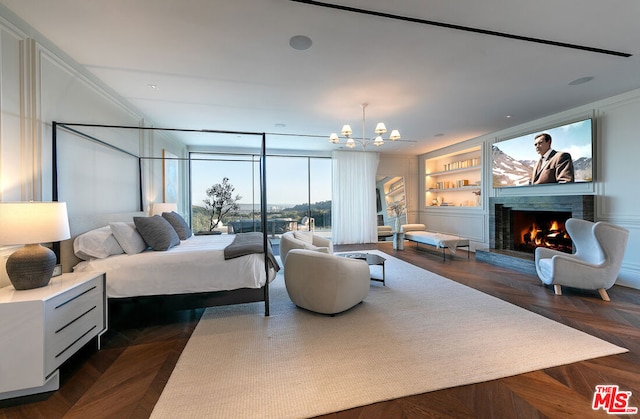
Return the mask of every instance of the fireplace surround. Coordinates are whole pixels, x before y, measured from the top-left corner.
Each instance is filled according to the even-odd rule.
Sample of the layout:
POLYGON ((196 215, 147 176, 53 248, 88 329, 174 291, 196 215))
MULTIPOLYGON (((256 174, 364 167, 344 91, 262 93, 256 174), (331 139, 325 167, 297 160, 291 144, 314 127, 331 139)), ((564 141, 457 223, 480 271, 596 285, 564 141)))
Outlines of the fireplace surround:
MULTIPOLYGON (((534 256, 533 252, 535 245, 525 250, 518 242, 517 235, 521 234, 520 230, 514 233, 514 223, 517 227, 517 220, 523 217, 538 220, 538 224, 544 224, 543 220, 555 215, 559 222, 561 231, 563 222, 570 218, 579 218, 594 222, 595 195, 558 195, 556 196, 523 196, 493 197, 489 198, 489 220, 490 248, 476 250, 476 259, 489 263, 514 269, 524 272, 535 274, 534 256)), ((559 243, 560 250, 571 252, 570 240, 560 237, 554 241, 559 243)))

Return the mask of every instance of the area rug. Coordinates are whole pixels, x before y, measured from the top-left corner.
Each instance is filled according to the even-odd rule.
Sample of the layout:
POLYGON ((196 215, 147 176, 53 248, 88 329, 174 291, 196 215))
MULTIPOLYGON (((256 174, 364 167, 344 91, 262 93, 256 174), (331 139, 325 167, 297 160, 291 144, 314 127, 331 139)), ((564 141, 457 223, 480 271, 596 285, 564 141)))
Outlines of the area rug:
MULTIPOLYGON (((333 317, 315 314, 295 307, 287 296, 282 275, 278 276, 271 288, 271 317, 264 317, 262 303, 207 309, 182 354, 152 414, 152 418, 304 418, 410 395, 501 378, 541 369, 624 352, 624 349, 382 253, 386 259, 386 286, 372 281, 370 295, 353 309, 333 317)), ((372 266, 372 274, 379 276, 378 267, 372 266)))

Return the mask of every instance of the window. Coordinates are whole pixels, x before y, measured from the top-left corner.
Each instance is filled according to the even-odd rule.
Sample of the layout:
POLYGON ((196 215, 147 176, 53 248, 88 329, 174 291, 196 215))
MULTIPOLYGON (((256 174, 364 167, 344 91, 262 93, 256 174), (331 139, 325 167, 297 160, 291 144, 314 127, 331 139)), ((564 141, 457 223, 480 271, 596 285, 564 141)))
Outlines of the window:
MULTIPOLYGON (((267 227, 269 235, 274 237, 292 229, 312 229, 330 234, 331 228, 331 158, 305 157, 267 156, 266 164, 267 180, 267 227)), ((211 226, 211 214, 205 211, 203 202, 207 197, 206 192, 212 185, 220 183, 227 177, 235 189, 233 194, 242 196, 239 202, 240 208, 237 215, 223 219, 223 225, 215 228, 223 232, 233 232, 258 231, 260 227, 260 157, 256 155, 247 155, 204 153, 190 153, 190 181, 192 216, 192 227, 195 232, 209 230, 211 226)))

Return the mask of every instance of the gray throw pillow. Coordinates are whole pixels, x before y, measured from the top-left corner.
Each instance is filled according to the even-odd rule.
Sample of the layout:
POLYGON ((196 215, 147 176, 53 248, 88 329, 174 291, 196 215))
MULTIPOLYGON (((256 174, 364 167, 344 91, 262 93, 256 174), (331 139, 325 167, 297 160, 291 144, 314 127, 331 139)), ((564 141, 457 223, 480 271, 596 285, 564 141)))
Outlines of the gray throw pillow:
POLYGON ((180 240, 185 240, 192 236, 192 232, 184 218, 180 215, 174 211, 170 212, 163 212, 162 217, 168 221, 177 233, 180 240))
POLYGON ((157 215, 150 217, 134 217, 133 220, 137 230, 139 232, 146 244, 154 250, 158 250, 163 251, 180 244, 180 240, 176 232, 169 222, 159 215, 157 215))

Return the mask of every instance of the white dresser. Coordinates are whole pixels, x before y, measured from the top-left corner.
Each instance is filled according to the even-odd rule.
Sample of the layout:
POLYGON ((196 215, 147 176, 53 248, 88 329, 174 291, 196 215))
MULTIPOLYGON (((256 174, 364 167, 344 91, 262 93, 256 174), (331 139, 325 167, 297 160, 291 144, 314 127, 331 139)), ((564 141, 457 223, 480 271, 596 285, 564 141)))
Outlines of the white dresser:
POLYGON ((4 399, 59 389, 59 376, 58 367, 97 335, 99 349, 101 336, 107 329, 107 305, 105 289, 105 273, 71 273, 52 278, 48 285, 37 289, 17 291, 11 286, 0 288, 0 399, 4 399))

